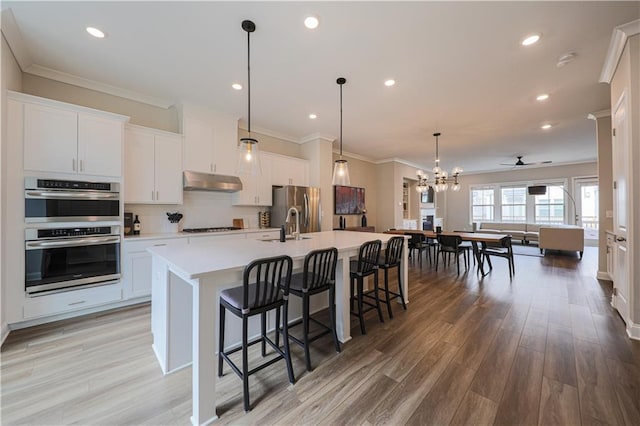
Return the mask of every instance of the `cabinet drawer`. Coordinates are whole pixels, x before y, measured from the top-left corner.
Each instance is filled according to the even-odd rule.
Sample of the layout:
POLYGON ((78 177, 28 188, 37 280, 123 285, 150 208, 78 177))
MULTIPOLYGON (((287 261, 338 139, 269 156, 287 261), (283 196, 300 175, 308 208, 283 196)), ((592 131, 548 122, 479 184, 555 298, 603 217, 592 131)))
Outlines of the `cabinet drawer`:
POLYGON ((129 241, 125 240, 123 246, 123 250, 124 254, 129 253, 145 252, 148 247, 158 246, 187 244, 188 241, 186 237, 182 238, 169 238, 154 240, 133 241, 129 241))
POLYGON ((209 244, 209 243, 235 239, 245 239, 246 237, 244 233, 234 233, 232 234, 213 235, 197 236, 189 237, 189 244, 209 244))
POLYGON ((257 232, 247 233, 247 239, 251 239, 258 240, 268 239, 279 238, 281 232, 277 231, 265 231, 263 232, 257 232))
POLYGON ((35 297, 25 299, 23 314, 24 319, 27 319, 64 313, 109 303, 116 302, 121 300, 121 283, 100 286, 84 289, 74 290, 66 292, 35 297))

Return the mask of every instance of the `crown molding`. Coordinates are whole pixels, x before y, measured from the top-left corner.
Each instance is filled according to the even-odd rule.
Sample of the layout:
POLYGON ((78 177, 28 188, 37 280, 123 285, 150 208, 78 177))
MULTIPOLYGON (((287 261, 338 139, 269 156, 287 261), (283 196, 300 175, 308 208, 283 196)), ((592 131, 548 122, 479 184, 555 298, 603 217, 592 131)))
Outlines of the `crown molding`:
POLYGON ((393 158, 384 159, 375 161, 374 163, 377 164, 382 164, 392 162, 396 162, 407 166, 417 168, 415 169, 425 170, 428 168, 423 165, 422 165, 405 160, 397 157, 393 157, 393 158))
POLYGON ((59 71, 34 64, 23 70, 27 73, 57 81, 84 88, 150 105, 166 109, 174 105, 173 101, 163 99, 146 95, 138 92, 121 88, 59 71))
MULTIPOLYGON (((346 151, 342 150, 342 156, 351 158, 371 163, 376 164, 375 160, 372 159, 368 157, 353 153, 346 151)), ((340 154, 340 153, 339 149, 333 148, 332 153, 336 154, 340 154)))
POLYGON ((609 47, 600 77, 599 82, 610 84, 625 46, 627 39, 630 37, 640 33, 640 19, 638 19, 614 28, 609 47))
MULTIPOLYGON (((252 133, 258 133, 267 136, 298 144, 301 144, 300 139, 289 135, 284 134, 264 128, 256 126, 252 126, 252 133)), ((241 121, 239 123, 239 129, 246 131, 248 131, 246 123, 247 122, 241 121)))
POLYGON ((299 139, 298 143, 302 144, 313 141, 320 140, 326 141, 332 143, 336 140, 336 138, 332 136, 319 133, 314 133, 299 139))
POLYGON ((587 118, 591 120, 596 120, 601 118, 610 117, 611 115, 611 110, 609 109, 605 109, 607 110, 602 110, 587 114, 587 118))
POLYGON ((496 173, 515 172, 524 173, 528 170, 532 169, 543 168, 566 166, 572 165, 587 164, 597 163, 597 158, 592 158, 594 159, 583 160, 572 162, 560 162, 556 163, 527 166, 521 166, 516 169, 514 165, 506 169, 505 168, 497 169, 466 171, 462 174, 465 176, 470 175, 476 175, 492 173, 496 173))
POLYGON ((33 60, 27 48, 20 30, 16 22, 11 8, 1 11, 1 31, 5 38, 22 72, 33 64, 33 60))

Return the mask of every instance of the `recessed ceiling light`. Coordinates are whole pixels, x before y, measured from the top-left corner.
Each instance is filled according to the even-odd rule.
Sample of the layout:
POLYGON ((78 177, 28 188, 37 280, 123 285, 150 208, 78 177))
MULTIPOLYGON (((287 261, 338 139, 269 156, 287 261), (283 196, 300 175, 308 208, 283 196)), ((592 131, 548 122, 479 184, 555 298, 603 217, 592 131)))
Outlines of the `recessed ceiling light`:
POLYGON ((541 130, 542 129, 546 130, 551 128, 553 126, 550 124, 545 124, 541 126, 541 130))
POLYGON ((304 23, 305 27, 309 29, 316 29, 319 25, 319 21, 317 17, 313 16, 309 16, 305 18, 304 23))
POLYGON ((232 86, 233 89, 238 90, 242 90, 243 86, 241 84, 237 83, 233 83, 232 86))
POLYGON ((395 80, 391 79, 389 79, 384 82, 385 86, 390 87, 396 84, 395 80))
POLYGON ((547 94, 541 94, 536 97, 537 102, 538 101, 544 101, 548 99, 549 97, 549 95, 547 94))
POLYGON ((308 115, 309 119, 313 119, 312 120, 317 118, 317 115, 312 113, 308 115))
POLYGON ((103 38, 105 37, 105 33, 102 31, 94 27, 87 27, 86 30, 88 33, 94 37, 99 38, 103 38))
POLYGON ((525 37, 520 43, 524 46, 529 46, 534 44, 539 41, 541 37, 541 33, 535 33, 537 34, 532 34, 525 37))

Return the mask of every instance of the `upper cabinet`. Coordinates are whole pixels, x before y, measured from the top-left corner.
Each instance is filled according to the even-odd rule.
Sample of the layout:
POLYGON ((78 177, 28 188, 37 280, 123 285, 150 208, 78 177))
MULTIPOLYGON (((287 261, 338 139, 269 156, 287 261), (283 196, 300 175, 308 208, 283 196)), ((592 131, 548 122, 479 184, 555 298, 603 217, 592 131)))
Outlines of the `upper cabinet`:
POLYGON ((122 153, 123 127, 127 117, 63 103, 21 94, 14 94, 20 101, 29 100, 24 105, 23 115, 24 169, 34 171, 73 173, 102 176, 122 177, 122 153))
POLYGON ((182 135, 136 126, 129 125, 125 131, 125 182, 125 203, 164 204, 182 204, 182 135))
POLYGON ((238 121, 236 117, 220 114, 205 108, 190 106, 183 106, 182 117, 182 131, 184 135, 184 155, 183 170, 229 175, 236 175, 236 152, 238 140, 238 121))
POLYGON ((232 194, 232 205, 241 206, 272 206, 272 190, 271 179, 272 171, 271 156, 263 152, 260 153, 261 175, 246 175, 242 174, 239 176, 243 185, 243 190, 232 194))
POLYGON ((309 171, 308 160, 274 154, 269 155, 271 162, 271 179, 272 185, 277 186, 295 185, 296 186, 309 186, 309 171))

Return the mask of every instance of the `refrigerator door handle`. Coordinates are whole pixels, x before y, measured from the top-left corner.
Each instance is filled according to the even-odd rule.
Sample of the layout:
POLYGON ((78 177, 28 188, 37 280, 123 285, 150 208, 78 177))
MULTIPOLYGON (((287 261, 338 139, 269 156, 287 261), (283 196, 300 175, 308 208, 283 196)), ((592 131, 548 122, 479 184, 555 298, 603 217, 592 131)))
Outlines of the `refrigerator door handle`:
POLYGON ((308 194, 306 193, 304 193, 304 200, 305 204, 304 208, 305 212, 305 226, 308 230, 309 224, 309 218, 310 214, 309 207, 309 203, 308 194))

